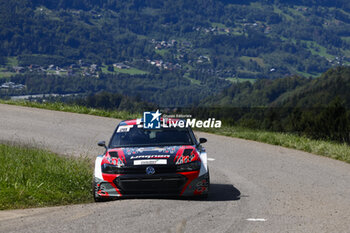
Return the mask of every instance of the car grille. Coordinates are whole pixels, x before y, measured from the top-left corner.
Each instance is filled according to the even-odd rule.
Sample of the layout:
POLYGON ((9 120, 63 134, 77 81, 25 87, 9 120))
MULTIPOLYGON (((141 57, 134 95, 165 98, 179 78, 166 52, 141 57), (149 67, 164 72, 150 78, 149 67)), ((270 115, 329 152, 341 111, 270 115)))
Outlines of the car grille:
MULTIPOLYGON (((121 174, 146 174, 146 168, 149 166, 132 166, 130 167, 126 167, 122 169, 121 174)), ((152 166, 155 170, 155 174, 176 173, 176 167, 174 166, 165 166, 159 165, 157 166, 152 166)))
POLYGON ((114 180, 115 185, 120 189, 123 194, 179 194, 188 179, 184 176, 180 175, 145 175, 144 176, 126 175, 120 176, 114 180))

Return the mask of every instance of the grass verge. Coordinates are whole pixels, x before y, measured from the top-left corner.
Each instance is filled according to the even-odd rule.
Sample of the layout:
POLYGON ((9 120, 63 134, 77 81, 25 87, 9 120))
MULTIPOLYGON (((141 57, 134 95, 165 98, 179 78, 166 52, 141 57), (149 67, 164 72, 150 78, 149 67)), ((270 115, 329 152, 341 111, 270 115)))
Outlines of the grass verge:
POLYGON ((203 131, 220 135, 245 139, 261 142, 269 144, 276 145, 299 150, 304 151, 311 153, 328 157, 350 163, 350 146, 345 143, 344 144, 328 141, 320 140, 316 140, 301 136, 289 133, 282 133, 254 130, 245 128, 237 127, 227 127, 225 126, 219 129, 208 129, 203 131))
MULTIPOLYGON (((338 143, 322 140, 315 140, 289 133, 280 133, 249 129, 238 127, 230 127, 224 126, 220 129, 203 129, 200 131, 221 135, 257 141, 266 143, 304 151, 332 158, 350 163, 350 145, 338 143)), ((26 102, 8 101, 0 100, 0 103, 32 107, 54 110, 79 113, 123 119, 132 119, 140 117, 142 114, 131 114, 125 111, 118 112, 116 111, 107 111, 77 106, 72 106, 61 103, 43 103, 43 104, 32 102, 26 102)))
POLYGON ((91 180, 92 176, 91 161, 86 158, 66 158, 44 150, 0 144, 0 210, 11 209, 50 206, 92 202, 91 187, 91 180))
POLYGON ((90 108, 78 105, 70 105, 59 102, 53 102, 55 103, 48 102, 42 103, 26 101, 22 101, 2 100, 0 98, 0 103, 5 104, 21 106, 36 108, 52 110, 59 111, 76 113, 92 115, 107 117, 120 119, 124 119, 137 118, 141 116, 141 114, 133 114, 126 111, 109 111, 100 109, 90 108))

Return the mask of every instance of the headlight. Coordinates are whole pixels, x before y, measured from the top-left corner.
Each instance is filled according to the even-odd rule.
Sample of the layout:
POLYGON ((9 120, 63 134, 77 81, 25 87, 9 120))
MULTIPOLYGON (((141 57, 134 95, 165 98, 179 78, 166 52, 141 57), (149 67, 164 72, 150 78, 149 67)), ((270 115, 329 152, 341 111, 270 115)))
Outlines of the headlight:
POLYGON ((106 163, 101 166, 102 170, 103 173, 112 174, 120 174, 124 173, 124 169, 115 165, 110 164, 106 163))
MULTIPOLYGON (((124 173, 124 169, 123 168, 125 165, 122 158, 120 158, 124 155, 119 156, 121 155, 116 151, 109 151, 105 156, 105 162, 101 167, 103 173, 112 174, 120 174, 124 173)), ((125 161, 125 158, 124 159, 125 161)))
POLYGON ((177 172, 181 172, 192 171, 200 170, 201 164, 201 162, 199 161, 194 161, 194 162, 183 164, 177 165, 176 168, 177 172))

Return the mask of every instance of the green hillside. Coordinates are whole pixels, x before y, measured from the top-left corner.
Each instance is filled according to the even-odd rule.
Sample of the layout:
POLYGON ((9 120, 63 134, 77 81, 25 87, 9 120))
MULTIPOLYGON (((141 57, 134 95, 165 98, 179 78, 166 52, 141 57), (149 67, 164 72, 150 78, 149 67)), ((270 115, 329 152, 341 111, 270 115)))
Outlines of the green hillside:
POLYGON ((329 70, 316 79, 312 79, 298 76, 287 77, 282 79, 268 80, 270 79, 261 79, 254 83, 247 82, 243 83, 235 83, 216 96, 206 99, 202 103, 207 106, 243 107, 283 107, 288 108, 299 107, 303 108, 318 107, 325 107, 337 97, 342 100, 347 108, 350 108, 350 67, 339 67, 329 70))
POLYGON ((310 79, 298 76, 293 76, 280 79, 261 79, 253 83, 246 81, 247 82, 234 83, 228 88, 224 90, 216 96, 205 99, 202 104, 206 106, 214 106, 237 107, 267 107, 275 101, 285 95, 291 92, 297 88, 302 86, 310 82, 310 79))
MULTIPOLYGON (((227 87, 236 80, 272 79, 295 75, 316 77, 332 67, 350 64, 350 9, 348 1, 343 0, 331 1, 282 0, 271 1, 253 0, 249 1, 235 0, 218 0, 214 1, 192 0, 173 1, 167 0, 111 0, 107 1, 77 0, 44 1, 40 0, 18 0, 10 1, 0 0, 0 84, 11 79, 14 74, 32 74, 45 76, 50 75, 87 77, 116 76, 127 74, 131 80, 138 76, 146 75, 145 82, 157 79, 157 75, 166 76, 165 91, 171 88, 178 90, 187 90, 178 95, 186 97, 162 101, 162 105, 185 105, 197 103, 206 96, 215 95, 227 87), (192 94, 185 95, 193 89, 192 94)), ((150 96, 138 85, 127 85, 112 91, 122 93, 126 87, 132 95, 141 97, 152 102, 165 99, 165 95, 150 96)), ((68 93, 66 87, 59 87, 59 92, 68 93)), ((91 87, 83 92, 96 92, 95 88, 91 87)), ((102 87, 97 90, 107 90, 102 87)), ((28 90, 25 94, 31 94, 28 90)))
POLYGON ((346 68, 337 67, 339 68, 332 69, 321 75, 321 77, 317 79, 312 80, 290 92, 287 92, 282 95, 275 101, 270 105, 273 106, 296 107, 310 107, 327 106, 333 99, 337 97, 342 100, 346 108, 350 109, 350 68, 346 67, 346 68))
POLYGON ((233 84, 218 95, 202 101, 202 108, 196 109, 191 109, 193 113, 203 117, 210 115, 216 118, 223 119, 227 124, 271 131, 295 133, 316 139, 320 139, 331 140, 350 143, 350 72, 350 67, 339 67, 331 69, 316 79, 307 78, 295 76, 282 79, 270 80, 259 80, 253 84, 249 82, 233 84))

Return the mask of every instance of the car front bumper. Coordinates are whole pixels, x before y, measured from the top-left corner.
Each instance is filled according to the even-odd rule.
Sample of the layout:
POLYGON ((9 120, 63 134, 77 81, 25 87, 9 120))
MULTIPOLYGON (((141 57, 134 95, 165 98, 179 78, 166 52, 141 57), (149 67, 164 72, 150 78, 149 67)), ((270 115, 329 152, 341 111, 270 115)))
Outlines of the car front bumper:
POLYGON ((190 172, 183 172, 164 174, 150 175, 128 174, 125 175, 121 174, 103 174, 103 179, 95 178, 96 191, 95 195, 101 197, 123 197, 146 196, 188 196, 207 195, 209 190, 209 173, 199 176, 199 171, 192 171, 190 172))

